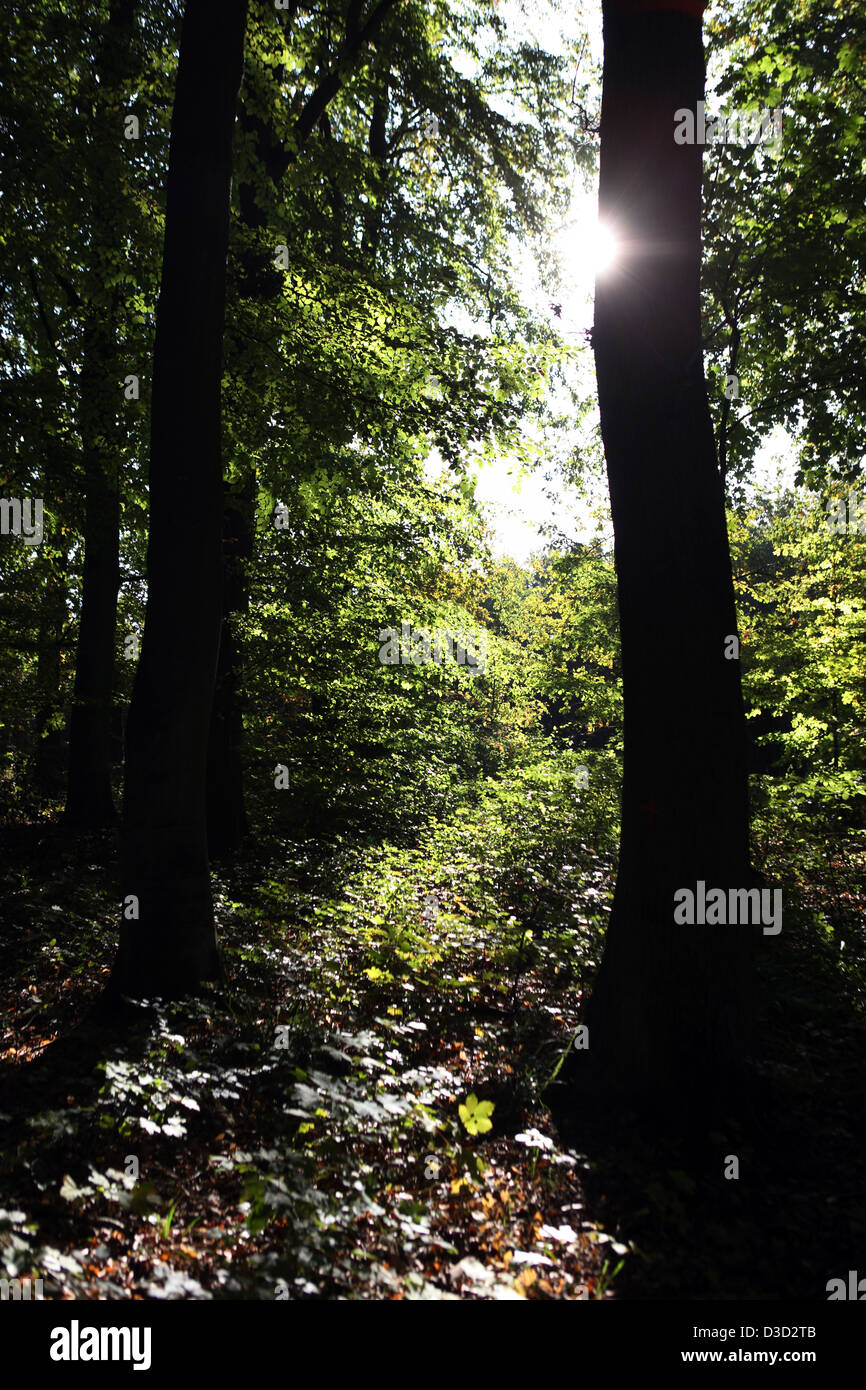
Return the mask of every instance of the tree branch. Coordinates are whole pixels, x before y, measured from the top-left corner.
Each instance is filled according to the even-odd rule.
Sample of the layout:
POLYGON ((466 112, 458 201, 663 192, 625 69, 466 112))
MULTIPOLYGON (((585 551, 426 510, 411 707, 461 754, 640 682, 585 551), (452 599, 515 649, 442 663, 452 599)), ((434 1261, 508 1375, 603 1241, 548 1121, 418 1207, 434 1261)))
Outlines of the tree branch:
POLYGON ((70 374, 75 376, 71 366, 60 349, 54 337, 52 326, 43 302, 35 272, 31 263, 28 267, 28 277, 38 309, 40 319, 48 342, 55 355, 70 374))
MULTIPOLYGON (((303 146, 327 106, 342 86, 348 68, 366 44, 372 41, 380 30, 387 15, 398 0, 379 0, 366 23, 359 28, 358 23, 361 7, 357 0, 352 0, 347 17, 347 32, 345 41, 334 68, 321 79, 305 104, 295 124, 295 132, 299 147, 303 146)), ((293 161, 289 155, 286 160, 286 165, 293 161)))

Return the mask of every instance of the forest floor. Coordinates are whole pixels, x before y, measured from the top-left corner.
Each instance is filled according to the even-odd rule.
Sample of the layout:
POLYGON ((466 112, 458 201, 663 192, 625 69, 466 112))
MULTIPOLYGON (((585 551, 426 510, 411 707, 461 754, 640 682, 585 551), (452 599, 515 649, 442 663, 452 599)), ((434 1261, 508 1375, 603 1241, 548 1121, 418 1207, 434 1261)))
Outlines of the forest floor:
POLYGON ((866 1027, 859 985, 864 947, 863 855, 812 856, 813 873, 791 887, 800 907, 786 921, 783 949, 763 959, 765 1101, 757 1127, 709 1135, 698 1149, 644 1140, 633 1115, 578 1113, 554 1081, 578 1028, 580 1004, 600 955, 615 871, 603 837, 542 779, 507 796, 492 782, 447 824, 431 824, 414 846, 382 843, 367 835, 260 842, 255 857, 215 876, 217 917, 229 984, 190 1002, 131 1004, 122 1034, 86 1020, 113 960, 117 921, 113 836, 74 840, 52 819, 3 830, 0 1080, 0 1274, 43 1278, 45 1298, 559 1299, 825 1296, 824 1280, 856 1266, 866 1232, 866 1027), (852 967, 840 966, 839 933, 816 930, 841 905, 852 967), (741 1158, 741 1181, 720 1179, 723 1153, 741 1158))

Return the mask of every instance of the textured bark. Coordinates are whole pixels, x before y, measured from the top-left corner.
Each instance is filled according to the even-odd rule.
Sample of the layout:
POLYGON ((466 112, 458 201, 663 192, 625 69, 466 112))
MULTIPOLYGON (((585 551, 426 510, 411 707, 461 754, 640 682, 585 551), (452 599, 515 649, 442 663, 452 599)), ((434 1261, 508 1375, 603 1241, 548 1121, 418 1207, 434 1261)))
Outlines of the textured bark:
POLYGON ((170 146, 164 255, 155 342, 151 431, 148 597, 142 648, 128 720, 124 818, 123 891, 126 915, 137 907, 138 918, 124 916, 111 989, 129 994, 179 996, 220 975, 207 850, 206 809, 207 748, 221 621, 222 466, 220 397, 233 131, 242 66, 246 0, 188 0, 183 23, 170 146))
POLYGON ((625 744, 621 850, 614 905, 600 972, 589 1011, 591 1053, 609 1084, 647 1099, 669 1089, 690 1096, 710 1095, 737 1079, 749 1045, 751 954, 759 927, 682 925, 673 923, 675 889, 750 886, 745 724, 738 661, 725 659, 725 638, 737 631, 722 487, 718 472, 702 362, 699 309, 701 147, 674 143, 674 112, 703 98, 704 66, 699 8, 690 0, 654 13, 646 0, 623 4, 605 0, 599 213, 623 240, 619 261, 597 284, 593 341, 614 528, 622 649, 625 744))

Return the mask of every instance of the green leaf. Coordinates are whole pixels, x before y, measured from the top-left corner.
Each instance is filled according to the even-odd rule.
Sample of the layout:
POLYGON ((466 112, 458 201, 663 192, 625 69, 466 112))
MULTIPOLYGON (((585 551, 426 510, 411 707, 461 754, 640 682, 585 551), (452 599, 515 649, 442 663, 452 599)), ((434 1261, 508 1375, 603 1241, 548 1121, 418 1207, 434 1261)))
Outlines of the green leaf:
POLYGON ((493 1102, 487 1101, 479 1101, 477 1095, 473 1092, 467 1098, 465 1103, 459 1105, 458 1110, 459 1117, 468 1133, 473 1135, 487 1133, 492 1127, 491 1116, 495 1107, 493 1102))

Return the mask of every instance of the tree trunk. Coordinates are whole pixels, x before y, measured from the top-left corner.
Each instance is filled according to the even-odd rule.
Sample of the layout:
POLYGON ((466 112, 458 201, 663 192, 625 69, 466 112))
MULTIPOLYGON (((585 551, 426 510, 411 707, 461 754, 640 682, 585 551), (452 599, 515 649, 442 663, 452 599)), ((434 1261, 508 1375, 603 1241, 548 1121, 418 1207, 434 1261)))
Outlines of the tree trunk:
POLYGON ((249 590, 245 566, 252 556, 255 516, 255 473, 254 469, 239 495, 227 494, 224 512, 222 618, 216 680, 208 748, 207 791, 207 822, 209 855, 217 858, 229 856, 238 849, 248 829, 243 790, 243 714, 240 692, 241 662, 237 639, 233 626, 234 615, 246 613, 249 602, 249 590))
POLYGON ((604 0, 604 56, 599 210, 620 240, 619 260, 597 283, 593 341, 614 528, 621 633, 624 706, 624 777, 619 872, 605 950, 589 1012, 590 1052, 610 1086, 651 1101, 666 1091, 708 1096, 739 1076, 748 1045, 753 926, 675 925, 674 892, 705 880, 707 890, 750 887, 745 723, 738 661, 725 658, 726 638, 737 631, 722 487, 718 473, 701 353, 699 292, 702 147, 674 143, 675 111, 703 100, 705 78, 699 0, 670 0, 656 13, 648 0, 604 0))
POLYGON ((34 722, 33 781, 37 791, 48 796, 63 796, 64 760, 62 753, 64 734, 62 730, 49 731, 49 724, 62 708, 61 687, 62 680, 61 657, 64 624, 67 616, 66 554, 46 573, 39 616, 36 677, 37 699, 34 722))
MULTIPOLYGON (((217 858, 231 857, 239 848, 248 829, 243 783, 243 715, 241 703, 242 655, 233 626, 234 613, 246 613, 250 597, 245 566, 252 559, 255 535, 256 470, 253 464, 238 496, 225 491, 222 587, 222 619, 216 681, 208 747, 207 794, 208 853, 217 858)), ((272 121, 255 114, 262 96, 255 60, 246 69, 237 119, 245 135, 253 140, 256 154, 269 178, 277 177, 273 162, 277 157, 279 170, 285 169, 272 121)), ((264 302, 280 297, 284 276, 274 267, 274 248, 257 246, 250 242, 240 249, 239 295, 264 302)), ((267 228, 267 213, 257 200, 255 185, 242 181, 237 192, 241 221, 252 231, 267 228)))
POLYGON ((207 748, 221 621, 222 462, 220 392, 234 119, 243 58, 246 0, 188 0, 183 23, 169 157, 165 241, 153 366, 147 604, 141 657, 136 673, 127 728, 123 872, 124 915, 111 989, 117 992, 177 997, 220 975, 207 852, 206 807, 207 748))
MULTIPOLYGON (((221 858, 233 855, 249 827, 244 803, 242 750, 243 722, 239 692, 242 678, 242 655, 232 627, 232 613, 246 611, 250 599, 243 564, 253 556, 255 511, 255 470, 244 484, 240 504, 228 500, 225 515, 227 545, 224 551, 223 616, 208 760, 208 828, 210 853, 221 858), (238 539, 233 549, 231 535, 238 539)), ((305 145, 317 122, 326 119, 327 106, 340 89, 350 66, 378 34, 395 0, 379 0, 363 27, 359 28, 360 6, 350 8, 341 63, 333 72, 321 74, 294 127, 295 151, 286 148, 277 134, 271 111, 263 118, 258 112, 265 106, 255 47, 245 78, 239 120, 271 189, 260 203, 255 182, 242 182, 237 193, 241 219, 250 232, 268 227, 268 202, 290 164, 305 145)), ((283 274, 274 267, 274 247, 249 240, 242 247, 239 257, 239 295, 266 303, 282 294, 283 274)))
POLYGON ((93 321, 86 327, 81 387, 81 430, 85 469, 85 516, 83 580, 74 690, 69 729, 69 767, 65 820, 76 828, 89 829, 112 824, 117 819, 112 795, 109 727, 114 681, 116 616, 119 579, 119 503, 117 449, 117 387, 111 379, 115 350, 114 324, 93 321))
POLYGON ((117 597, 119 584, 119 502, 118 457, 120 446, 118 414, 122 407, 117 368, 117 291, 110 298, 110 311, 105 310, 103 284, 95 279, 118 261, 118 238, 122 232, 116 204, 117 189, 122 185, 127 157, 119 137, 121 102, 134 74, 133 41, 137 0, 113 0, 93 66, 90 99, 93 111, 92 131, 84 155, 84 179, 89 206, 90 238, 93 266, 90 293, 84 292, 83 368, 81 373, 79 422, 85 474, 85 516, 83 580, 74 690, 69 729, 69 761, 65 821, 79 829, 92 829, 112 824, 117 819, 111 788, 110 724, 114 683, 117 597))

